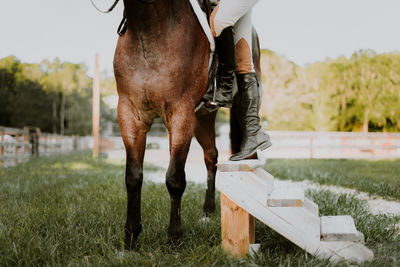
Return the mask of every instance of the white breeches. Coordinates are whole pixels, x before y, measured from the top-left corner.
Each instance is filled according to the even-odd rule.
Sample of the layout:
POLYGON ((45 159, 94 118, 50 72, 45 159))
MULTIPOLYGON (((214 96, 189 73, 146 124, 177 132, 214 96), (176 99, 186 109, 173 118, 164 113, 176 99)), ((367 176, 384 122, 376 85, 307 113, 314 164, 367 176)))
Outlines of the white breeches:
POLYGON ((235 34, 234 38, 236 47, 236 60, 237 64, 236 71, 239 74, 254 72, 254 66, 252 58, 252 7, 260 0, 221 0, 212 13, 210 19, 211 29, 214 37, 218 37, 225 28, 233 26, 235 34))

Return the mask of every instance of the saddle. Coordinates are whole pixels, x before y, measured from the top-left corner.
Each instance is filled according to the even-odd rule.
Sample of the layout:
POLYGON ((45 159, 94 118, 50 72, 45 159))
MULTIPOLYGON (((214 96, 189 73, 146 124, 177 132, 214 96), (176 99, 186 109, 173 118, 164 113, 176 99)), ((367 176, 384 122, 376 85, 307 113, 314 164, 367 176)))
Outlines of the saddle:
MULTIPOLYGON (((209 22, 209 18, 211 14, 211 13, 216 6, 217 4, 217 0, 197 0, 198 5, 200 8, 205 14, 208 22, 209 22)), ((125 11, 121 22, 118 27, 117 32, 119 36, 123 35, 126 31, 127 29, 125 11)), ((193 9, 196 9, 192 0, 188 0, 191 2, 193 9)), ((195 12, 199 20, 200 20, 199 15, 199 14, 195 12)))

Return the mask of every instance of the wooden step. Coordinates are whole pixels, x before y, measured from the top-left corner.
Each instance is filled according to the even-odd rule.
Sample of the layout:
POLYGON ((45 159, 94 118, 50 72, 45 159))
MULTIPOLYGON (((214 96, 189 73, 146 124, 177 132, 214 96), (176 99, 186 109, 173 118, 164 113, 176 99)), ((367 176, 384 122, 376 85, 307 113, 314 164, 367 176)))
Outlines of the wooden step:
POLYGON ((344 241, 357 242, 362 241, 360 235, 355 226, 353 218, 350 216, 347 215, 343 216, 321 216, 321 240, 330 242, 339 241, 344 241))
POLYGON ((318 205, 311 200, 307 198, 304 199, 303 207, 307 209, 309 212, 315 216, 319 217, 319 209, 318 205))
POLYGON ((239 172, 237 171, 244 172, 251 171, 263 165, 263 162, 259 160, 255 159, 256 160, 249 160, 233 161, 229 161, 221 162, 217 164, 218 171, 223 172, 239 172))
POLYGON ((223 180, 227 181, 227 186, 237 186, 251 190, 253 196, 256 200, 261 202, 265 202, 265 198, 273 191, 273 180, 269 179, 262 178, 252 172, 217 172, 217 180, 223 180))
POLYGON ((288 187, 284 186, 286 187, 278 187, 274 189, 274 190, 269 196, 267 200, 267 205, 271 207, 301 207, 305 201, 304 190, 298 187, 288 187))

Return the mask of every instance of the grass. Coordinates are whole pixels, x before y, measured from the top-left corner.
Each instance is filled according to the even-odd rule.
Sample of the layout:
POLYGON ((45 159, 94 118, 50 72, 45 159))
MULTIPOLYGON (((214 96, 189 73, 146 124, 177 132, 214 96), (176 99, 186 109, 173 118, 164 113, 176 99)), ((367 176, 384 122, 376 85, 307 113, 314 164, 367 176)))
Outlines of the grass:
MULTIPOLYGON (((204 186, 189 183, 183 198, 182 216, 184 231, 182 242, 178 247, 169 247, 167 240, 167 228, 169 220, 169 196, 164 184, 144 183, 142 197, 142 213, 143 231, 139 238, 139 252, 123 252, 123 226, 125 218, 125 203, 126 199, 123 178, 124 169, 122 165, 111 164, 104 160, 93 160, 88 153, 76 153, 70 155, 36 159, 18 166, 0 170, 0 266, 204 266, 334 266, 327 261, 322 261, 313 257, 289 242, 258 221, 256 225, 256 241, 262 243, 261 251, 254 256, 239 260, 228 255, 221 250, 220 221, 219 207, 207 222, 203 221, 202 207, 204 195, 204 186)), ((322 215, 349 214, 353 216, 359 230, 365 233, 367 245, 374 250, 376 257, 372 263, 366 263, 365 266, 394 266, 400 264, 400 237, 396 224, 400 221, 399 217, 376 216, 369 213, 364 202, 350 195, 336 195, 326 191, 311 191, 307 193, 320 205, 322 215)), ((146 166, 144 171, 153 171, 154 167, 146 166)), ((344 261, 336 266, 349 266, 344 261)))
POLYGON ((389 161, 389 160, 374 161, 364 160, 337 160, 315 159, 297 159, 285 160, 278 159, 268 161, 264 168, 279 179, 288 179, 296 181, 308 180, 323 184, 339 186, 350 188, 360 191, 369 193, 371 195, 377 195, 390 200, 400 200, 400 160, 389 161))

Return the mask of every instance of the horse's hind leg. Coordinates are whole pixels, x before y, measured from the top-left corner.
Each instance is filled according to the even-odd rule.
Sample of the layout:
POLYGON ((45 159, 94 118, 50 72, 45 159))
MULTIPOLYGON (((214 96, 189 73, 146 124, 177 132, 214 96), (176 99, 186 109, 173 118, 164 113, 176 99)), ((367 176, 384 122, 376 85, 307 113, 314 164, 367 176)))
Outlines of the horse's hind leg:
POLYGON ((204 152, 204 159, 207 169, 207 187, 203 209, 203 210, 207 216, 215 211, 215 176, 216 176, 218 152, 215 143, 215 122, 216 112, 201 116, 197 114, 196 119, 195 136, 198 141, 202 147, 204 152))
POLYGON ((184 110, 172 116, 167 124, 168 132, 169 130, 170 152, 170 162, 166 177, 166 183, 170 196, 171 201, 170 220, 168 231, 169 238, 173 243, 178 241, 182 235, 181 219, 180 217, 181 199, 186 186, 186 180, 184 168, 193 134, 194 126, 194 120, 193 111, 184 110))
POLYGON ((126 153, 126 167, 125 180, 127 192, 127 216, 124 231, 125 229, 125 249, 131 250, 136 248, 136 241, 142 229, 141 220, 141 192, 143 177, 143 161, 146 142, 146 131, 147 127, 133 117, 130 107, 119 103, 119 123, 123 140, 125 145, 126 153))

